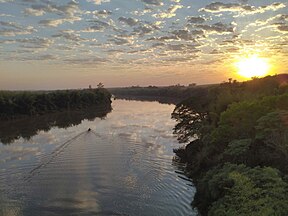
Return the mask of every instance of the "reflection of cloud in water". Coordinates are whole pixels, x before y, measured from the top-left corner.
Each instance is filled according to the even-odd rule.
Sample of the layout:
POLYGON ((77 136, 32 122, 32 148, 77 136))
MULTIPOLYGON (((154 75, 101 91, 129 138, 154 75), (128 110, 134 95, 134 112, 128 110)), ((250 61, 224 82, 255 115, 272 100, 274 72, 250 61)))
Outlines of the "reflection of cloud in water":
POLYGON ((159 157, 159 155, 163 155, 164 153, 164 146, 159 144, 157 144, 153 142, 146 142, 144 143, 145 149, 146 147, 149 152, 153 152, 157 154, 159 157))
POLYGON ((119 121, 118 122, 114 122, 110 125, 111 129, 116 129, 128 127, 126 126, 128 125, 123 122, 119 121))
POLYGON ((19 206, 15 205, 16 206, 11 207, 11 204, 7 203, 7 201, 5 201, 9 199, 3 197, 3 194, 0 193, 0 201, 1 205, 0 214, 4 216, 18 216, 22 215, 22 210, 20 206, 19 204, 19 206))
POLYGON ((127 175, 129 176, 125 176, 123 179, 124 186, 128 189, 133 189, 137 187, 137 177, 134 175, 127 175))
POLYGON ((119 133, 118 136, 122 137, 127 138, 131 137, 131 134, 129 133, 119 133))
POLYGON ((9 161, 18 160, 24 160, 34 155, 38 155, 41 154, 41 149, 40 151, 39 147, 29 147, 17 146, 13 146, 9 148, 8 147, 0 149, 1 158, 0 159, 0 163, 4 163, 9 161))
POLYGON ((51 212, 58 213, 68 214, 66 213, 72 214, 89 213, 96 213, 100 211, 100 206, 96 198, 98 196, 96 192, 86 190, 82 190, 75 193, 73 198, 57 198, 53 200, 47 200, 43 205, 43 210, 54 214, 51 212))
POLYGON ((166 134, 162 134, 161 137, 165 139, 170 139, 174 137, 174 135, 170 133, 164 133, 166 134))
POLYGON ((38 145, 41 144, 54 144, 58 142, 59 142, 59 140, 53 133, 49 132, 40 131, 38 135, 35 136, 29 140, 29 143, 38 145))

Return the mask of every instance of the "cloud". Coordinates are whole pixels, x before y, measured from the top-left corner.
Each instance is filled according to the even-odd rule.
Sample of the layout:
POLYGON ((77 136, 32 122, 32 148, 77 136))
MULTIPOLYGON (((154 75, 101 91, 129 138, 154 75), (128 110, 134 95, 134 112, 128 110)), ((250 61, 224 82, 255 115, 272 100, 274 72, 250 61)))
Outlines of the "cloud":
POLYGON ((1 13, 0 16, 1 17, 15 17, 13 15, 9 14, 5 14, 1 13))
POLYGON ((123 38, 118 36, 115 36, 114 38, 107 40, 111 42, 112 42, 117 45, 124 45, 131 44, 132 42, 132 40, 127 38, 123 38))
POLYGON ((86 11, 85 14, 92 14, 99 17, 103 17, 105 18, 109 16, 110 15, 112 15, 112 11, 108 10, 97 10, 99 11, 95 10, 97 11, 86 11))
POLYGON ((194 37, 198 38, 201 37, 205 37, 205 32, 202 30, 191 30, 191 34, 195 36, 194 37))
POLYGON ((187 22, 193 24, 195 23, 200 24, 204 23, 206 20, 206 19, 202 17, 197 17, 191 16, 187 18, 187 22))
POLYGON ((284 33, 284 34, 287 33, 288 19, 288 14, 279 14, 266 20, 258 20, 254 23, 249 24, 252 26, 256 26, 257 23, 257 26, 263 26, 263 27, 258 29, 257 31, 263 30, 266 29, 272 29, 277 32, 284 33), (260 21, 260 25, 259 24, 260 21))
POLYGON ((106 3, 111 1, 109 0, 87 0, 87 2, 91 2, 97 5, 101 5, 102 3, 106 3))
POLYGON ((282 14, 280 15, 279 16, 279 21, 288 21, 288 14, 282 14))
POLYGON ((288 25, 280 25, 277 27, 280 32, 286 32, 287 34, 288 30, 288 25))
POLYGON ((61 24, 65 22, 65 19, 56 19, 52 20, 41 20, 40 19, 39 24, 46 26, 52 27, 56 27, 61 24))
POLYGON ((42 16, 46 13, 45 12, 44 10, 38 10, 31 8, 27 8, 24 10, 24 14, 26 15, 35 16, 42 16))
POLYGON ((130 14, 138 16, 142 16, 148 13, 150 13, 154 10, 150 9, 152 8, 146 7, 144 9, 138 10, 134 10, 130 12, 130 14))
POLYGON ((36 28, 35 30, 32 26, 25 26, 27 27, 21 26, 15 22, 10 22, 0 21, 0 27, 1 27, 0 31, 0 35, 3 36, 13 36, 20 35, 33 34, 31 33, 36 32, 36 28))
POLYGON ((159 18, 163 18, 161 19, 167 18, 171 18, 175 16, 176 16, 176 11, 181 8, 183 8, 183 6, 181 5, 174 5, 170 7, 169 7, 167 11, 168 12, 157 13, 153 15, 154 17, 159 18))
POLYGON ((193 53, 191 52, 195 53, 200 51, 196 48, 196 46, 192 44, 185 44, 181 43, 179 44, 168 44, 167 47, 167 51, 173 51, 188 53, 193 53))
POLYGON ((138 24, 138 20, 130 17, 128 18, 124 17, 120 17, 117 19, 121 22, 126 24, 130 26, 134 26, 138 24))
POLYGON ((73 1, 73 0, 69 2, 65 5, 58 6, 56 5, 52 5, 52 8, 56 10, 61 14, 70 17, 74 17, 74 14, 80 10, 79 8, 79 4, 75 1, 73 1))
POLYGON ((24 2, 34 3, 38 0, 21 0, 24 2))
POLYGON ((103 31, 111 26, 111 23, 105 22, 106 21, 96 20, 92 20, 90 21, 91 25, 87 28, 82 31, 85 32, 103 32, 103 31))
POLYGON ((245 4, 233 3, 226 3, 218 2, 214 2, 201 9, 198 11, 203 11, 212 13, 229 12, 237 12, 241 15, 247 15, 252 14, 263 13, 267 11, 275 11, 282 8, 284 8, 287 6, 283 3, 278 3, 278 2, 267 5, 257 7, 245 4))
POLYGON ((149 34, 152 34, 155 30, 159 30, 160 29, 158 25, 157 24, 147 23, 141 23, 141 25, 139 26, 134 28, 133 30, 133 34, 137 34, 137 35, 141 36, 149 34))
POLYGON ((153 36, 153 37, 147 39, 147 41, 159 41, 166 42, 178 40, 178 37, 175 35, 170 35, 166 36, 162 36, 158 37, 153 36))
POLYGON ((215 49, 214 49, 208 54, 216 55, 224 53, 223 52, 219 50, 215 49))
POLYGON ((73 1, 70 1, 66 4, 62 5, 58 5, 53 3, 49 1, 43 1, 41 2, 45 4, 33 4, 31 7, 32 10, 35 11, 37 10, 40 11, 47 13, 53 13, 67 17, 72 17, 76 14, 74 13, 80 12, 79 5, 77 2, 72 0, 73 1))
POLYGON ((125 50, 123 49, 110 49, 105 51, 108 53, 111 54, 118 54, 125 53, 125 50))
POLYGON ((262 6, 256 9, 255 12, 258 13, 264 13, 266 11, 270 11, 268 10, 275 11, 286 7, 287 6, 283 3, 275 2, 277 3, 269 4, 271 5, 262 6))
POLYGON ((142 0, 142 2, 146 3, 148 5, 153 5, 158 6, 163 5, 162 1, 160 0, 142 0))
POLYGON ((104 58, 100 57, 87 57, 85 58, 77 58, 65 59, 64 61, 70 64, 81 65, 93 65, 107 62, 108 60, 104 58))
POLYGON ((54 55, 48 54, 44 54, 46 55, 41 55, 36 58, 38 60, 54 60, 58 59, 58 57, 54 55))
POLYGON ((0 4, 1 3, 13 2, 15 0, 0 0, 0 4))
POLYGON ((278 15, 278 16, 275 20, 277 21, 275 22, 277 23, 273 24, 277 26, 277 30, 282 33, 287 33, 288 29, 288 14, 280 14, 282 15, 278 15))
MULTIPOLYGON (((0 40, 0 44, 11 44, 15 43, 15 40, 8 39, 2 40, 4 39, 0 40)), ((0 35, 1 35, 1 34, 0 33, 0 35)))
POLYGON ((38 23, 45 26, 50 27, 56 27, 66 22, 73 23, 76 21, 80 21, 82 19, 79 17, 69 17, 71 18, 66 18, 54 19, 40 20, 38 23))
POLYGON ((56 49, 64 51, 69 51, 73 50, 74 47, 68 46, 67 44, 63 45, 60 44, 56 46, 56 49))
POLYGON ((211 13, 228 12, 226 11, 232 12, 247 11, 252 11, 252 7, 247 5, 248 6, 241 5, 243 4, 233 3, 226 3, 218 2, 214 2, 201 9, 199 11, 211 12, 211 13))
POLYGON ((199 24, 194 26, 197 28, 199 28, 203 30, 207 33, 210 34, 229 34, 234 32, 234 26, 230 24, 230 25, 219 22, 211 25, 207 25, 199 24))
POLYGON ((165 59, 165 61, 179 63, 184 63, 184 62, 186 63, 193 60, 194 59, 195 59, 199 56, 195 55, 191 55, 193 56, 185 56, 171 57, 173 58, 169 57, 168 59, 165 59))
POLYGON ((64 38, 68 40, 77 42, 86 41, 85 39, 80 37, 80 34, 77 34, 75 33, 71 30, 63 30, 61 31, 57 34, 51 36, 56 38, 60 37, 64 38))
POLYGON ((154 43, 152 46, 152 48, 163 47, 165 46, 165 43, 154 43))
POLYGON ((69 1, 67 4, 61 5, 57 5, 49 1, 40 1, 45 4, 34 4, 29 8, 25 9, 24 12, 26 15, 30 15, 39 16, 44 15, 44 13, 53 13, 59 16, 61 16, 60 18, 52 19, 48 19, 40 20, 38 23, 45 26, 50 27, 56 27, 66 22, 74 23, 76 21, 80 21, 81 19, 80 17, 76 16, 76 13, 80 13, 79 5, 76 1, 72 0, 73 1, 69 1))
MULTIPOLYGON (((59 57, 51 54, 50 54, 37 55, 27 56, 27 51, 25 56, 19 56, 14 58, 13 60, 26 61, 46 61, 57 60, 58 58, 59 57)), ((25 54, 25 51, 24 52, 25 54)), ((31 52, 30 53, 31 55, 31 52)))
POLYGON ((18 24, 14 22, 10 22, 0 21, 0 26, 9 27, 15 28, 18 29, 22 29, 18 24))
POLYGON ((35 37, 35 38, 16 39, 15 41, 22 44, 21 47, 24 48, 30 48, 34 49, 47 48, 54 43, 54 40, 46 38, 35 37))
POLYGON ((0 29, 0 34, 1 36, 5 36, 9 37, 11 36, 13 37, 17 35, 25 35, 30 34, 34 31, 24 30, 11 29, 7 29, 3 28, 5 29, 0 29))
POLYGON ((184 30, 175 30, 171 33, 174 34, 177 38, 188 41, 194 40, 195 41, 194 37, 193 36, 190 32, 191 31, 187 30, 183 29, 184 30))
POLYGON ((231 48, 227 48, 225 51, 229 53, 238 53, 240 50, 240 48, 236 47, 229 47, 231 48))
MULTIPOLYGON (((7 10, 0 15, 0 34, 2 38, 0 42, 5 52, 2 52, 1 57, 25 56, 22 60, 26 59, 45 60, 49 61, 59 59, 64 64, 89 65, 93 66, 107 62, 113 63, 111 67, 117 66, 127 68, 134 64, 139 67, 148 63, 152 65, 171 65, 180 62, 189 62, 201 55, 201 59, 196 63, 223 57, 233 55, 241 49, 254 50, 258 51, 259 47, 267 47, 265 51, 279 46, 280 42, 287 42, 288 16, 283 8, 288 4, 284 0, 259 2, 243 0, 226 1, 220 0, 201 2, 204 4, 198 4, 193 1, 169 0, 137 0, 130 4, 124 5, 116 0, 91 0, 81 1, 67 0, 63 1, 45 0, 17 0, 14 8, 7 10), (249 19, 235 17, 258 13, 262 15, 249 16, 249 19), (19 15, 15 11, 22 11, 19 15), (24 26, 28 24, 33 26, 24 26)), ((9 3, 3 6, 13 6, 9 3)))

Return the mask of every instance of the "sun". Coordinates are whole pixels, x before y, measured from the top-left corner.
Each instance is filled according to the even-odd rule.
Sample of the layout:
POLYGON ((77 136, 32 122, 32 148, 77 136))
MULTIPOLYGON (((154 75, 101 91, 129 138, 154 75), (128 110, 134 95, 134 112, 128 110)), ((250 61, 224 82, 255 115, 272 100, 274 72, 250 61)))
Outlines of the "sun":
POLYGON ((270 66, 266 59, 258 57, 257 55, 252 55, 254 56, 251 56, 244 58, 241 59, 235 64, 238 70, 238 74, 243 77, 247 78, 258 77, 262 77, 268 74, 270 67, 270 66))

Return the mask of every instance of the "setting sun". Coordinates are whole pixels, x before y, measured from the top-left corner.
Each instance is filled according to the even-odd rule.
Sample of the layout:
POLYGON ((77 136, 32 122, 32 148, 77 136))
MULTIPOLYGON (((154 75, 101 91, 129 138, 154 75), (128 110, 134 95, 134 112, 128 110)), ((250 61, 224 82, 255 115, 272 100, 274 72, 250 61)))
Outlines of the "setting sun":
POLYGON ((258 57, 259 56, 255 55, 245 58, 243 58, 235 64, 238 70, 238 74, 246 78, 257 77, 262 77, 268 74, 268 72, 270 67, 266 59, 258 57))

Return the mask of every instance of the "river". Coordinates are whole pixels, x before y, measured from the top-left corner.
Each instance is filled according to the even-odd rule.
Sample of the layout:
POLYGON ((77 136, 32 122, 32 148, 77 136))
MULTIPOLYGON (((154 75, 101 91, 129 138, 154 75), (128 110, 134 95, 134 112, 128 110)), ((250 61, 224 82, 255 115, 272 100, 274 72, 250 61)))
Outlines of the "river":
POLYGON ((173 160, 173 148, 180 147, 172 133, 175 122, 169 118, 175 106, 156 102, 116 100, 112 103, 113 111, 107 114, 92 115, 86 116, 76 114, 60 115, 64 120, 54 115, 52 119, 44 116, 33 119, 0 123, 0 215, 6 216, 23 215, 27 216, 40 215, 89 215, 172 216, 192 216, 197 214, 190 204, 196 191, 192 184, 182 173, 183 165, 173 160), (88 128, 92 128, 89 133, 88 128))

